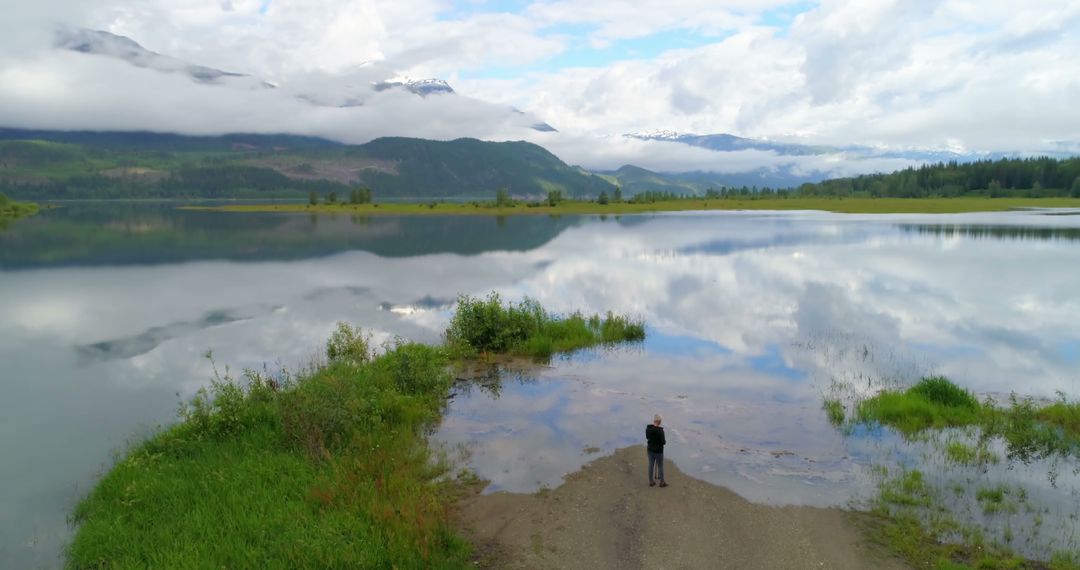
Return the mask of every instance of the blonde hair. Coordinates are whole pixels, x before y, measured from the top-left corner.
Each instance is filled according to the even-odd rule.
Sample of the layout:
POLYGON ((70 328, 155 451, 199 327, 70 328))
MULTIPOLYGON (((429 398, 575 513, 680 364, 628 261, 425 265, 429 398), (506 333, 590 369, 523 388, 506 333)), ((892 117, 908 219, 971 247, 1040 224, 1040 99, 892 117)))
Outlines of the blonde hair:
POLYGON ((660 414, 656 414, 655 413, 653 422, 654 424, 658 424, 662 422, 662 417, 660 414))

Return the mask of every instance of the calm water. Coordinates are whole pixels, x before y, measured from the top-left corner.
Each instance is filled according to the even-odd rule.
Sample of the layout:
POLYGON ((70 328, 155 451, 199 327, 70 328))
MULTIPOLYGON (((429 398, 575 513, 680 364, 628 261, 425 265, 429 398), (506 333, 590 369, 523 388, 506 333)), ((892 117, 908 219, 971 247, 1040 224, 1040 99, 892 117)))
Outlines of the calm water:
MULTIPOLYGON (((991 530, 1025 526, 1036 509, 1048 529, 1019 548, 1034 552, 1067 545, 1078 531, 1067 515, 1080 509, 1080 479, 1071 460, 963 469, 936 460, 932 443, 910 444, 882 430, 844 435, 827 424, 821 398, 839 385, 854 394, 930 372, 945 374, 982 394, 1080 395, 1080 217, 1034 212, 945 216, 844 216, 816 213, 728 213, 622 217, 364 218, 186 212, 155 204, 71 204, 6 229, 0 242, 0 567, 57 566, 60 547, 71 534, 64 518, 118 450, 173 417, 179 400, 207 382, 212 371, 202 355, 211 348, 220 367, 304 366, 339 320, 360 324, 380 338, 438 341, 457 294, 498 291, 508 298, 534 297, 555 311, 611 309, 644 317, 650 329, 644 346, 583 353, 534 370, 505 372, 497 390, 461 386, 435 439, 452 452, 465 451, 473 468, 497 490, 527 491, 558 484, 562 475, 615 448, 638 443, 653 412, 665 414, 670 456, 689 474, 730 487, 751 500, 781 504, 856 505, 873 491, 872 464, 920 465, 942 486, 1003 483, 1024 487, 1031 506, 982 522, 991 530)), ((955 508, 974 519, 987 518, 957 495, 955 508)))

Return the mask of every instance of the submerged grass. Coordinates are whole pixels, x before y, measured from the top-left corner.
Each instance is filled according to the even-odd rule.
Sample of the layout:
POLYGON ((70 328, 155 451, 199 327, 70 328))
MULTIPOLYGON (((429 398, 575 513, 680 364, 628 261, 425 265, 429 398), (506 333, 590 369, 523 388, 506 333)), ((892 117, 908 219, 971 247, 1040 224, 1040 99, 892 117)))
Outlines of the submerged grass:
MULTIPOLYGON (((469 566, 471 547, 452 530, 448 512, 460 487, 446 465, 427 448, 425 435, 441 416, 453 379, 449 365, 457 353, 445 347, 402 342, 386 346, 383 354, 375 355, 366 336, 342 323, 327 344, 328 363, 299 376, 245 372, 243 379, 217 378, 181 408, 181 421, 128 451, 77 506, 72 516, 78 530, 66 551, 67 568, 461 568, 469 566)), ((578 337, 611 342, 644 334, 639 324, 612 317, 605 319, 552 320, 520 337, 490 330, 494 337, 509 340, 499 350, 534 345, 537 334, 546 334, 552 351, 578 346, 578 337)), ((532 315, 547 315, 537 304, 527 306, 532 315)))
MULTIPOLYGON (((927 431, 948 429, 946 438, 936 438, 945 459, 953 464, 983 466, 999 462, 1000 458, 988 447, 991 441, 999 440, 1005 443, 1009 458, 1023 461, 1054 456, 1080 455, 1080 402, 1069 402, 1063 394, 1055 403, 1039 404, 1030 398, 1010 397, 1007 405, 1000 405, 990 398, 980 402, 973 394, 942 376, 925 377, 909 388, 888 390, 854 404, 854 415, 844 427, 860 424, 889 426, 907 437, 924 438, 927 431)), ((979 569, 1080 570, 1080 557, 1070 552, 1047 553, 1048 561, 1033 561, 1017 555, 1009 546, 1014 537, 1012 527, 1006 524, 1002 536, 1004 544, 988 541, 980 524, 963 525, 953 519, 935 489, 927 485, 920 471, 902 471, 889 477, 886 469, 879 470, 886 475, 880 483, 873 509, 881 517, 871 534, 917 568, 958 569, 979 569)), ((1026 505, 1027 493, 1022 487, 1012 488, 1001 484, 976 488, 973 497, 984 517, 1016 515, 1026 505)), ((954 484, 951 491, 958 497, 968 492, 966 485, 954 484)))
MULTIPOLYGON (((1034 400, 1013 395, 1008 407, 998 406, 991 398, 980 403, 972 393, 956 385, 945 377, 927 377, 905 390, 887 390, 873 397, 857 402, 854 423, 888 425, 909 436, 931 429, 971 426, 981 429, 984 438, 1000 437, 1007 443, 1010 458, 1028 459, 1053 455, 1080 454, 1080 402, 1070 402, 1061 394, 1059 401, 1040 407, 1034 400)), ((960 462, 969 459, 964 451, 955 446, 945 452, 960 462)))
POLYGON ((980 465, 995 464, 1001 460, 997 455, 987 448, 985 440, 973 445, 968 444, 964 442, 955 440, 951 440, 945 444, 944 451, 945 457, 952 463, 963 465, 980 465))
POLYGON ((486 353, 506 353, 543 359, 560 352, 568 352, 587 347, 643 340, 646 336, 643 322, 609 312, 603 316, 598 315, 586 316, 577 312, 561 318, 550 314, 537 301, 527 298, 518 304, 503 302, 497 293, 492 292, 486 299, 464 296, 458 298, 457 309, 446 332, 447 345, 457 354, 468 357, 486 353))
MULTIPOLYGON (((1070 552, 1054 552, 1046 562, 1030 560, 1018 555, 1007 546, 986 541, 979 529, 963 526, 939 508, 934 516, 920 518, 918 509, 932 508, 940 503, 940 499, 919 470, 903 470, 893 475, 882 469, 883 478, 879 483, 879 493, 872 506, 872 513, 878 516, 868 528, 869 536, 903 558, 915 568, 944 570, 1007 569, 1038 570, 1080 570, 1080 557, 1070 552), (964 543, 955 542, 959 537, 964 543)), ((1010 507, 1005 498, 1009 492, 1005 486, 978 490, 978 499, 985 507, 985 512, 990 514, 1010 507)))
POLYGON ((823 403, 823 407, 826 413, 827 418, 832 425, 837 427, 842 426, 846 418, 844 406, 838 398, 826 398, 823 403))

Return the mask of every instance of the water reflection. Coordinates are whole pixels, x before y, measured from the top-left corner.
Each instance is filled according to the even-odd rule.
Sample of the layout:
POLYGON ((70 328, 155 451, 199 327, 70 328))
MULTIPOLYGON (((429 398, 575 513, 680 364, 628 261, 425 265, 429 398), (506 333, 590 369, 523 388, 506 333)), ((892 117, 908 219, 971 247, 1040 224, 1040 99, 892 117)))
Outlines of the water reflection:
MULTIPOLYGON (((959 237, 998 240, 1008 239, 1031 240, 1080 240, 1080 228, 1068 228, 992 225, 955 225, 899 224, 901 230, 924 234, 928 234, 946 237, 959 237)), ((1074 212, 1061 215, 1076 215, 1074 212)))
MULTIPOLYGON (((1026 240, 904 229, 929 225, 1015 227, 1077 231, 1080 218, 1025 213, 949 216, 842 216, 814 213, 745 213, 616 217, 511 217, 500 223, 490 218, 369 218, 181 213, 155 206, 130 206, 119 215, 71 205, 21 223, 0 234, 0 389, 0 450, 0 567, 52 566, 66 534, 65 515, 115 449, 171 417, 179 395, 189 395, 211 377, 202 353, 212 348, 220 365, 303 367, 317 354, 336 321, 350 321, 373 331, 377 343, 398 336, 438 342, 457 295, 498 291, 506 298, 534 297, 554 311, 609 309, 641 316, 649 325, 649 340, 638 350, 587 353, 472 388, 460 384, 436 439, 472 448, 472 465, 498 489, 527 490, 558 483, 562 475, 603 452, 641 441, 645 423, 659 410, 670 425, 671 455, 687 473, 729 486, 750 499, 778 503, 841 505, 871 489, 867 468, 890 445, 917 459, 920 451, 883 433, 847 439, 827 423, 819 400, 836 379, 854 378, 860 390, 871 391, 887 378, 899 381, 928 371, 943 373, 981 393, 1080 396, 1080 301, 1079 246, 1071 239, 1026 240)), ((1076 507, 1075 482, 1067 465, 1045 498, 1076 507)), ((1002 470, 1002 477, 1032 477, 1026 470, 1002 470)))
POLYGON ((53 267, 63 265, 140 265, 206 259, 225 259, 243 261, 296 260, 360 249, 384 256, 410 256, 444 252, 468 255, 494 250, 521 251, 539 247, 581 219, 569 218, 554 220, 528 216, 499 221, 485 216, 408 217, 339 215, 235 214, 177 209, 174 203, 88 203, 67 203, 0 231, 0 268, 53 267))

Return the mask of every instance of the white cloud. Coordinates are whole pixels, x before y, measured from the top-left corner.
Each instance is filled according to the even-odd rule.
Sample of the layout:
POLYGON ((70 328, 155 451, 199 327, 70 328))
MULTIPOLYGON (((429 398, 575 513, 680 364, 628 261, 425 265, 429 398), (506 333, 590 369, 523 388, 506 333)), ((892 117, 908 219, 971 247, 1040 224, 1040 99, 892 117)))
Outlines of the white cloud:
POLYGON ((721 1, 640 2, 632 9, 606 0, 586 4, 540 0, 515 13, 485 11, 482 3, 462 12, 439 0, 378 1, 216 0, 114 0, 90 5, 72 0, 48 0, 14 10, 0 25, 0 123, 25 127, 176 130, 189 133, 288 131, 359 142, 387 134, 449 139, 467 135, 496 140, 527 138, 545 145, 566 161, 600 169, 635 163, 659 170, 731 170, 785 164, 797 169, 854 172, 905 165, 895 161, 855 162, 843 155, 782 159, 771 153, 713 153, 680 145, 641 144, 610 136, 656 127, 699 133, 723 132, 808 143, 1035 151, 1080 137, 1080 61, 1072 55, 1080 52, 1080 5, 1063 0, 1045 0, 1021 6, 956 0, 870 3, 830 0, 796 17, 789 30, 760 24, 765 11, 791 2, 721 1), (104 29, 129 36, 154 50, 197 64, 252 74, 280 85, 280 90, 233 92, 111 62, 45 50, 58 26, 104 29), (593 66, 568 66, 546 72, 528 71, 556 56, 571 63, 585 44, 602 47, 675 30, 706 44, 593 66), (394 91, 374 94, 371 83, 399 74, 448 77, 462 96, 418 98, 394 91), (316 108, 295 100, 297 95, 329 105, 362 102, 351 109, 316 108), (560 134, 535 134, 526 127, 542 120, 556 127, 560 134), (509 78, 483 79, 490 68, 509 78), (532 113, 523 117, 507 109, 508 104, 532 113))
POLYGON ((875 3, 831 1, 797 17, 790 30, 744 26, 728 38, 694 49, 672 50, 650 59, 619 61, 600 67, 574 68, 504 80, 480 80, 462 83, 462 91, 485 98, 510 102, 534 111, 565 131, 628 132, 657 127, 699 133, 732 132, 746 136, 790 139, 798 142, 965 148, 980 150, 1039 150, 1050 141, 1080 138, 1080 109, 1071 103, 1080 97, 1080 62, 1071 55, 1080 52, 1080 38, 1070 31, 1080 26, 1080 10, 1075 3, 1048 1, 1023 7, 977 4, 960 1, 892 2, 875 3))

